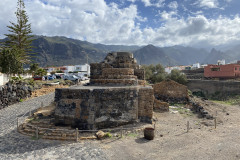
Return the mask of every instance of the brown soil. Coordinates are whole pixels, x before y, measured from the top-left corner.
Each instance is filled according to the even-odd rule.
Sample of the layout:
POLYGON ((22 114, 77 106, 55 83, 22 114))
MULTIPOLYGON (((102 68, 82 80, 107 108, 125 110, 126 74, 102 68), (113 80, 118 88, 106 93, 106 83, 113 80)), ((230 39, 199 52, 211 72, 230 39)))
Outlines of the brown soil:
POLYGON ((154 159, 165 160, 171 159, 182 160, 191 160, 195 159, 197 160, 201 159, 205 160, 209 159, 228 160, 240 159, 240 106, 233 106, 218 104, 208 101, 197 100, 202 104, 208 106, 207 111, 215 116, 217 110, 217 127, 215 130, 214 121, 215 120, 199 119, 196 114, 177 112, 179 113, 157 113, 153 113, 157 120, 154 140, 150 141, 143 138, 143 132, 137 135, 130 134, 124 138, 120 139, 113 138, 104 140, 99 142, 104 150, 109 155, 109 159, 113 159, 124 160, 129 159, 134 160, 143 159, 156 160, 154 159), (187 121, 189 121, 190 127, 189 133, 187 132, 187 121))
POLYGON ((44 86, 40 89, 36 90, 33 92, 32 91, 32 95, 31 98, 32 98, 44 95, 55 91, 56 88, 67 88, 70 86, 64 85, 54 85, 52 86, 44 86))

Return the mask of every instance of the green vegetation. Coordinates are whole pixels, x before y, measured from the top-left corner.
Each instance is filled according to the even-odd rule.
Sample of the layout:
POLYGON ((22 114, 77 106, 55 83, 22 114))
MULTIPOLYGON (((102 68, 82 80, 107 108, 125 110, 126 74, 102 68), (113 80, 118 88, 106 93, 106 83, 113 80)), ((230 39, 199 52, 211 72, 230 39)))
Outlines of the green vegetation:
POLYGON ((181 84, 185 84, 187 83, 187 79, 185 75, 183 74, 178 70, 172 70, 170 74, 167 74, 164 69, 164 67, 160 64, 154 65, 150 64, 152 65, 145 65, 141 66, 145 69, 145 76, 146 80, 150 83, 157 83, 167 79, 170 79, 175 81, 181 84))
POLYGON ((25 10, 25 6, 23 0, 18 0, 18 4, 17 11, 15 12, 17 19, 17 23, 10 22, 11 24, 12 25, 8 26, 10 34, 4 34, 6 35, 8 40, 4 43, 3 47, 0 52, 0 63, 1 71, 2 73, 11 74, 18 74, 23 73, 23 65, 25 64, 29 64, 30 62, 30 57, 32 50, 31 51, 32 36, 28 35, 32 33, 31 28, 31 24, 28 23, 28 17, 25 10))
POLYGON ((227 100, 221 100, 211 99, 213 102, 222 104, 233 105, 240 105, 240 95, 232 95, 234 96, 230 96, 225 99, 227 100))
POLYGON ((105 133, 104 137, 107 138, 112 138, 112 134, 110 132, 106 132, 108 133, 105 133))
POLYGON ((45 70, 46 69, 40 68, 35 72, 35 75, 42 76, 40 77, 47 75, 47 71, 45 70))
POLYGON ((138 134, 134 133, 130 133, 126 136, 133 137, 138 137, 138 134))
POLYGON ((182 115, 185 116, 193 116, 193 112, 189 109, 185 108, 186 106, 186 104, 176 104, 172 105, 177 107, 175 108, 171 108, 172 110, 177 111, 182 115))
POLYGON ((34 63, 30 64, 30 73, 32 73, 32 75, 35 75, 35 73, 39 68, 39 64, 37 63, 34 63))

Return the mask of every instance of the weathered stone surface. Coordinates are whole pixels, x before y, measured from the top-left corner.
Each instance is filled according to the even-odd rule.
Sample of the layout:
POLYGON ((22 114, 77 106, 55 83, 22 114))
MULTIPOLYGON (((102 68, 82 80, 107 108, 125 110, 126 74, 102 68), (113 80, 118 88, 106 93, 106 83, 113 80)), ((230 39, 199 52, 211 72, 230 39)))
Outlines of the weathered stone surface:
POLYGON ((187 87, 176 82, 171 80, 166 80, 159 83, 155 84, 154 85, 153 87, 154 91, 154 95, 156 99, 166 102, 173 103, 184 103, 188 102, 189 97, 188 96, 188 92, 187 87))
POLYGON ((91 74, 90 85, 74 89, 56 89, 55 96, 56 107, 55 114, 55 124, 71 125, 72 127, 85 130, 90 129, 97 129, 113 127, 133 122, 139 120, 150 123, 153 115, 153 109, 154 99, 153 88, 150 86, 145 87, 139 85, 145 85, 144 74, 144 70, 139 66, 134 58, 132 53, 122 52, 118 52, 116 53, 109 53, 103 62, 91 64, 91 74))
POLYGON ((5 108, 7 106, 18 102, 22 99, 24 99, 31 96, 32 92, 31 88, 25 84, 23 83, 11 84, 13 83, 7 83, 6 85, 0 86, 0 109, 5 108))
POLYGON ((141 85, 146 83, 140 82, 142 83, 138 83, 138 79, 144 81, 145 81, 144 72, 137 63, 136 59, 133 58, 133 54, 132 53, 124 52, 115 52, 113 53, 109 53, 106 57, 104 61, 100 63, 95 63, 91 64, 91 76, 90 83, 96 85, 130 85, 128 86, 137 85, 141 85))
POLYGON ((161 102, 160 100, 154 99, 154 109, 155 111, 164 112, 168 112, 169 110, 169 104, 166 102, 161 102))
POLYGON ((152 117, 153 107, 153 91, 151 87, 131 87, 133 88, 125 87, 110 87, 112 88, 107 87, 86 89, 84 89, 88 87, 85 87, 81 89, 68 89, 67 93, 65 89, 56 89, 55 99, 57 107, 55 111, 55 120, 57 124, 71 125, 80 129, 91 129, 98 128, 113 127, 135 121, 139 118, 145 120, 150 121, 152 117), (71 95, 83 95, 81 96, 73 96, 71 95))

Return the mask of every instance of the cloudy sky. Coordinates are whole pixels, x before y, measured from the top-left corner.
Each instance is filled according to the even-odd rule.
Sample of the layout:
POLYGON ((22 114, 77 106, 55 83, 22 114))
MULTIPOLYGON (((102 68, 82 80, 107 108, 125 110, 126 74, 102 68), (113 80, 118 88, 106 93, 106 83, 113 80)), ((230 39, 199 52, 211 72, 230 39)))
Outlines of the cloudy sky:
MULTIPOLYGON (((76 39, 85 40, 94 43, 133 45, 141 45, 152 44, 158 46, 170 46, 175 45, 196 46, 203 47, 208 45, 217 46, 215 45, 231 44, 240 41, 240 0, 24 0, 29 20, 32 26, 33 34, 51 36, 64 36, 76 39)), ((14 13, 16 10, 17 0, 1 0, 0 5, 0 39, 9 31, 6 26, 10 24, 9 21, 15 22, 16 20, 14 13)))

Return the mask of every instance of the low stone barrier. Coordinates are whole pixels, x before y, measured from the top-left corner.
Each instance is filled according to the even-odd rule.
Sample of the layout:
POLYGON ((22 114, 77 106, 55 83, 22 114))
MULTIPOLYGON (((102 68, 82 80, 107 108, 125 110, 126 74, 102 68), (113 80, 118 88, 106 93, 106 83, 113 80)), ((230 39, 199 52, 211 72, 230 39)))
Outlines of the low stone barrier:
POLYGON ((15 84, 7 83, 6 85, 0 86, 0 109, 4 108, 9 105, 11 105, 15 103, 19 102, 24 99, 28 97, 31 97, 32 92, 34 89, 33 87, 28 85, 24 83, 19 83, 15 84))

